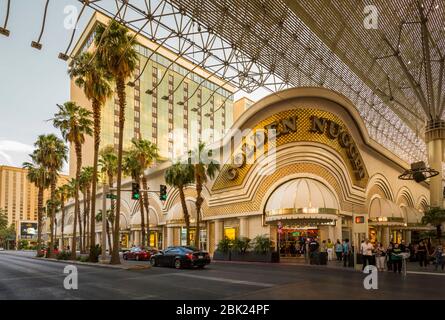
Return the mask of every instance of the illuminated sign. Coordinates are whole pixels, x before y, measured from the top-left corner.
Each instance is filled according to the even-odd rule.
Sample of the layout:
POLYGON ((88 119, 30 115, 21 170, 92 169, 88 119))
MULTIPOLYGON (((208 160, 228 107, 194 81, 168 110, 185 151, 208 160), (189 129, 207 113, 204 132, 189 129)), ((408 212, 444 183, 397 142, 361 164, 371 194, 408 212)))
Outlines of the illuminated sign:
POLYGON ((357 224, 361 224, 365 223, 365 217, 363 216, 356 216, 355 219, 355 223, 357 224))
POLYGON ((37 223, 35 222, 20 222, 20 238, 23 239, 29 239, 36 238, 37 236, 37 223))

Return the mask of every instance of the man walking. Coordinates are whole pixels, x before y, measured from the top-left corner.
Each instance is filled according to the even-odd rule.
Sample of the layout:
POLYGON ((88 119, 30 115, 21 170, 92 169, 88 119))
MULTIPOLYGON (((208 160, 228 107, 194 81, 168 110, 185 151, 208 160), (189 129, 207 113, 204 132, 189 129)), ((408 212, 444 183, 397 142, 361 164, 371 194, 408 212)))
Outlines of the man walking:
POLYGON ((369 242, 369 239, 366 239, 361 245, 361 251, 360 249, 363 259, 363 265, 362 269, 363 271, 366 266, 367 265, 372 265, 372 257, 374 248, 372 244, 372 243, 369 242))
POLYGON ((351 251, 352 251, 351 248, 349 241, 349 239, 345 239, 343 243, 343 257, 344 267, 345 267, 349 266, 351 251))

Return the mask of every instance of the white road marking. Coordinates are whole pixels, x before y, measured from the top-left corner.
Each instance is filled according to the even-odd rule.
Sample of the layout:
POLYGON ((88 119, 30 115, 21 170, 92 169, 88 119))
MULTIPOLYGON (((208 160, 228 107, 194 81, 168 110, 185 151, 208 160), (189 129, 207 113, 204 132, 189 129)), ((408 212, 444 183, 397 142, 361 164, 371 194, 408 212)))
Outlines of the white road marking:
POLYGON ((408 274, 412 274, 427 275, 441 276, 445 276, 445 273, 441 273, 427 272, 423 272, 411 271, 407 271, 408 274))
POLYGON ((195 275, 182 273, 174 273, 169 275, 172 275, 186 277, 201 279, 206 280, 216 281, 230 283, 237 284, 241 284, 254 286, 265 287, 271 287, 276 286, 273 284, 247 281, 231 279, 221 278, 215 277, 211 277, 195 275))

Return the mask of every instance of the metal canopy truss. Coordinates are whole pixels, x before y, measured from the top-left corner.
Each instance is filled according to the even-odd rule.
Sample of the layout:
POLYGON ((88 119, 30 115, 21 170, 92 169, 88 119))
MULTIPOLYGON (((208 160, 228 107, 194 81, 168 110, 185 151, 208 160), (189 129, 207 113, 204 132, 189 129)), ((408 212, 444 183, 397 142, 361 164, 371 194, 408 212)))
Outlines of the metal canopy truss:
POLYGON ((440 17, 444 17, 443 2, 437 10, 434 0, 423 1, 423 14, 429 19, 418 24, 420 10, 416 0, 378 0, 372 1, 380 10, 378 30, 368 30, 363 27, 363 7, 369 1, 341 0, 324 1, 270 0, 101 0, 79 1, 83 4, 118 20, 155 42, 161 43, 177 54, 208 70, 239 90, 250 93, 269 91, 277 95, 281 89, 298 86, 321 86, 340 92, 352 101, 363 119, 371 137, 379 143, 407 162, 426 161, 426 146, 419 131, 424 127, 425 121, 443 113, 440 97, 443 69, 442 49, 444 42, 440 17))

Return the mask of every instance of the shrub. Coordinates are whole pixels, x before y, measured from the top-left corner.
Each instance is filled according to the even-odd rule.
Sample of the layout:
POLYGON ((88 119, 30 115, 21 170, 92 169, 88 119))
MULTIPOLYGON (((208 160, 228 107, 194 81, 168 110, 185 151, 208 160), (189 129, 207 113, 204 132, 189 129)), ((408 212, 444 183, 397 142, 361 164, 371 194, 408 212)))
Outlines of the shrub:
POLYGON ((94 263, 98 262, 99 258, 99 256, 101 253, 102 248, 101 247, 99 244, 96 244, 94 248, 92 250, 93 256, 92 254, 93 258, 92 261, 90 260, 88 260, 89 262, 94 262, 94 263))
POLYGON ((66 251, 62 251, 58 253, 56 257, 57 260, 68 260, 70 257, 70 252, 66 251))
POLYGON ((236 238, 233 242, 232 249, 240 253, 244 253, 249 249, 250 245, 251 239, 250 239, 246 237, 242 237, 240 238, 236 238))
POLYGON ((41 250, 37 252, 36 257, 40 257, 38 258, 44 257, 44 252, 45 251, 41 250))
POLYGON ((217 247, 217 251, 224 253, 228 253, 232 245, 232 241, 226 237, 219 242, 217 247))
POLYGON ((270 251, 271 250, 272 242, 268 236, 266 235, 257 235, 253 240, 253 247, 255 252, 264 254, 270 251))

